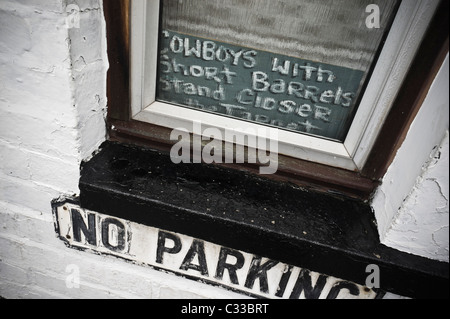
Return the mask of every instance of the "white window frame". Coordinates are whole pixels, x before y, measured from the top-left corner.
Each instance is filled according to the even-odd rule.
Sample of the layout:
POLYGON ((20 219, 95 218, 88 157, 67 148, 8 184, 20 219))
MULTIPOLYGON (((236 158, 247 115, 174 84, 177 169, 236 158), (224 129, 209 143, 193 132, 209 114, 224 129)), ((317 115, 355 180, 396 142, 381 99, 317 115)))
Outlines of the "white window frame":
MULTIPOLYGON (((277 135, 268 134, 267 136, 278 136, 278 153, 296 158, 354 171, 358 171, 363 168, 371 149, 400 88, 423 37, 439 3, 439 0, 403 0, 401 4, 360 104, 345 141, 342 143, 280 129, 263 126, 268 130, 276 130, 277 135)), ((213 127, 223 130, 235 131, 235 136, 243 128, 257 132, 262 125, 250 122, 156 101, 160 1, 156 0, 131 0, 131 85, 130 89, 131 99, 131 115, 132 119, 173 129, 184 128, 193 133, 193 121, 201 122, 203 129, 213 127)))

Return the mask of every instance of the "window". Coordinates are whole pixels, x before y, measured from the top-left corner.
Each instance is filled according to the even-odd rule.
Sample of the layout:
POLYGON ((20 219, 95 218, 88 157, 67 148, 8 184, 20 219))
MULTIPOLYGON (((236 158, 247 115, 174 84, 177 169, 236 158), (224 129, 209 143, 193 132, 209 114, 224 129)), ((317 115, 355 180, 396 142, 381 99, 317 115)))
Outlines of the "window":
MULTIPOLYGON (((226 128, 258 128, 262 126, 277 131, 280 159, 279 173, 275 178, 287 179, 316 188, 367 198, 375 187, 380 173, 374 166, 386 167, 394 144, 384 152, 384 159, 374 164, 372 157, 380 142, 379 137, 390 114, 396 97, 405 86, 408 71, 438 5, 439 1, 355 1, 351 7, 347 1, 324 3, 281 0, 275 1, 260 0, 256 2, 208 1, 198 7, 191 7, 201 1, 151 1, 134 0, 106 5, 106 15, 115 6, 119 6, 123 16, 109 19, 109 28, 121 29, 118 41, 109 55, 123 61, 123 66, 112 66, 115 77, 109 76, 112 106, 109 113, 112 138, 148 144, 164 148, 172 144, 168 133, 174 128, 185 128, 193 132, 193 121, 200 121, 205 127, 226 128), (368 21, 369 15, 378 13, 380 18, 379 29, 376 21, 368 21)), ((413 105, 405 106, 414 115, 413 105)), ((430 63, 439 63, 433 55, 430 63)), ((407 127, 407 119, 400 126, 407 127)))
POLYGON ((395 12, 397 1, 383 3, 383 19, 376 28, 366 25, 362 14, 371 5, 369 1, 358 1, 350 7, 348 1, 329 1, 313 2, 286 0, 276 2, 264 0, 254 2, 206 1, 179 1, 163 1, 160 37, 160 57, 156 100, 185 106, 260 124, 269 125, 282 129, 326 138, 342 142, 348 130, 348 126, 364 83, 367 77, 383 36, 395 12))

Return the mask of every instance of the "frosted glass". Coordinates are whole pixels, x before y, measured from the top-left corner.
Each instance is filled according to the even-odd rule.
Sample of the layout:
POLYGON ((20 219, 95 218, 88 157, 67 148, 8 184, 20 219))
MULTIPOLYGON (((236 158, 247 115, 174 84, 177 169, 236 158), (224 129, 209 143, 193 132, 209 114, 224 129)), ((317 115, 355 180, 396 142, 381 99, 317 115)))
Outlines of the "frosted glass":
MULTIPOLYGON (((287 129, 337 140, 344 140, 357 106, 358 101, 399 3, 391 0, 264 0, 163 0, 161 41, 163 53, 161 60, 164 72, 159 73, 162 80, 158 87, 157 96, 160 100, 195 108, 287 129), (244 80, 228 81, 228 91, 241 95, 236 111, 245 106, 246 111, 234 112, 220 105, 236 105, 236 96, 227 96, 227 100, 206 101, 199 87, 204 88, 205 82, 198 82, 199 69, 185 71, 181 82, 175 83, 184 69, 177 74, 169 74, 177 71, 177 63, 188 68, 195 62, 195 67, 203 67, 203 71, 214 68, 222 71, 220 63, 208 64, 204 57, 199 62, 185 60, 188 54, 182 46, 188 43, 194 51, 198 40, 204 42, 210 40, 216 42, 214 46, 227 48, 221 54, 225 58, 226 50, 237 52, 253 49, 265 58, 249 74, 245 74, 246 69, 230 56, 227 68, 238 79, 241 73, 244 80), (246 101, 236 86, 241 85, 243 89, 252 89, 251 84, 245 85, 245 81, 251 82, 258 70, 267 75, 267 83, 280 78, 286 87, 267 88, 267 92, 245 91, 246 101), (376 4, 380 10, 380 28, 368 28, 365 21, 371 12, 366 12, 367 5, 376 4), (301 67, 311 65, 312 76, 302 75, 295 68, 299 71, 301 67), (291 81, 295 81, 292 86, 304 86, 303 93, 292 94, 291 81), (199 102, 191 97, 181 98, 180 90, 187 95, 202 95, 199 102), (188 92, 176 87, 181 84, 194 84, 188 92), (267 106, 256 101, 261 94, 261 99, 269 99, 267 106), (270 109, 272 100, 282 104, 270 109), (184 56, 174 55, 176 50, 185 52, 184 56), (326 81, 321 78, 335 76, 335 80, 326 81), (350 102, 342 96, 346 94, 352 97, 350 102), (244 102, 254 99, 252 106, 244 102), (274 55, 267 58, 267 52, 274 55), (192 83, 187 83, 190 76, 192 83), (320 78, 320 70, 324 71, 320 78)), ((259 86, 264 87, 264 75, 259 74, 259 86)), ((218 86, 209 89, 211 98, 214 92, 222 89, 218 86)), ((213 58, 219 63, 220 58, 213 58)))

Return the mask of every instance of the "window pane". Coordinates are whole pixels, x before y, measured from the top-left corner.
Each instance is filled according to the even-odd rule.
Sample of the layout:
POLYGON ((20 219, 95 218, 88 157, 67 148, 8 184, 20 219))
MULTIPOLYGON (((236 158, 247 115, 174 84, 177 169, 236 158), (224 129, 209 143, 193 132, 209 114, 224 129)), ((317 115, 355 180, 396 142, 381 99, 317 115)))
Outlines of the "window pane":
POLYGON ((164 0, 160 41, 161 52, 159 64, 157 99, 182 106, 189 107, 308 134, 342 141, 346 135, 363 89, 380 46, 395 13, 398 2, 389 0, 328 0, 321 1, 307 0, 164 0), (368 4, 376 4, 380 10, 380 28, 367 28, 366 18, 372 14, 374 20, 368 21, 376 23, 377 16, 375 11, 365 12, 368 4))

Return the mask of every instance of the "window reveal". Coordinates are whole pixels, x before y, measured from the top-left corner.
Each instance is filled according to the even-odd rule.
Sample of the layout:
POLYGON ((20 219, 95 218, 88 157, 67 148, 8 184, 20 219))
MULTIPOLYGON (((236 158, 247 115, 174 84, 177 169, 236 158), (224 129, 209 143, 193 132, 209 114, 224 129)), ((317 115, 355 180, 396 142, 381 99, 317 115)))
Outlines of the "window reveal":
POLYGON ((162 43, 163 48, 160 58, 159 83, 157 96, 159 100, 174 103, 255 122, 336 139, 343 135, 344 118, 348 117, 352 107, 363 76, 363 72, 342 67, 323 64, 227 44, 193 37, 172 32, 165 31, 162 43))

